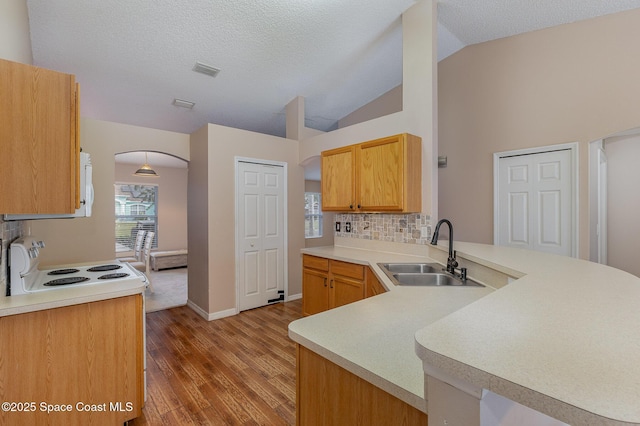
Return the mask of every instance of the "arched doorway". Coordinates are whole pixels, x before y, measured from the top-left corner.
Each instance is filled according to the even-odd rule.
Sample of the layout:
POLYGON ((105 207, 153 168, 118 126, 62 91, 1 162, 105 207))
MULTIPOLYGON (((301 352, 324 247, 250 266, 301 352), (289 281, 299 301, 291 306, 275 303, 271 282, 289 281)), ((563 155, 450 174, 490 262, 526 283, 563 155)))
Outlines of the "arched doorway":
MULTIPOLYGON (((188 161, 161 152, 147 151, 134 151, 115 154, 114 189, 115 206, 116 258, 130 258, 133 254, 134 241, 138 230, 154 231, 155 235, 151 253, 169 253, 187 251, 187 199, 188 161), (147 164, 156 174, 136 175, 136 171, 147 164)), ((167 263, 159 264, 149 272, 153 288, 146 291, 146 304, 147 312, 185 305, 187 301, 187 268, 184 262, 167 263)))

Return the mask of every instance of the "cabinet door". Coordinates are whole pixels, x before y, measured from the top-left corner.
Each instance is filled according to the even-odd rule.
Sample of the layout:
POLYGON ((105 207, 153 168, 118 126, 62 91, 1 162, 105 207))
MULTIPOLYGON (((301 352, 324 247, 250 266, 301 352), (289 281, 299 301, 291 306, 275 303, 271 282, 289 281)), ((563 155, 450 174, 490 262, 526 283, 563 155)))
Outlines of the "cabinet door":
POLYGON ((74 76, 32 66, 4 60, 0 60, 0 146, 1 150, 0 165, 2 176, 0 183, 0 213, 72 213, 76 207, 76 180, 79 156, 76 138, 76 86, 74 76))
POLYGON ((302 291, 303 297, 302 308, 304 316, 312 315, 329 309, 328 284, 328 276, 325 272, 304 268, 303 271, 303 285, 302 291))
POLYGON ((384 293, 387 291, 383 285, 380 282, 376 276, 371 269, 368 269, 366 274, 367 274, 365 294, 365 297, 371 297, 380 294, 384 293))
POLYGON ((349 146, 328 151, 323 152, 321 158, 322 211, 349 211, 355 209, 355 147, 349 146))
POLYGON ((364 299, 364 281, 360 280, 357 280, 337 275, 332 275, 330 282, 330 308, 332 308, 348 304, 360 300, 364 299))
POLYGON ((408 426, 427 425, 428 421, 427 415, 401 400, 308 349, 297 344, 296 425, 364 425, 373 426, 402 424, 408 426))
POLYGON ((361 210, 386 211, 402 211, 404 203, 403 195, 404 191, 404 146, 401 137, 392 137, 361 144, 359 148, 358 188, 359 202, 361 210))
POLYGON ((3 401, 22 402, 36 401, 52 404, 72 404, 72 410, 67 413, 49 413, 40 410, 16 412, 0 411, 0 424, 21 425, 52 424, 99 425, 120 424, 139 416, 143 405, 144 379, 144 352, 142 295, 132 295, 118 298, 7 316, 0 318, 0 379, 3 401), (90 412, 76 409, 77 402, 88 404, 106 404, 106 410, 90 412), (122 410, 109 410, 111 402, 122 402, 122 410))

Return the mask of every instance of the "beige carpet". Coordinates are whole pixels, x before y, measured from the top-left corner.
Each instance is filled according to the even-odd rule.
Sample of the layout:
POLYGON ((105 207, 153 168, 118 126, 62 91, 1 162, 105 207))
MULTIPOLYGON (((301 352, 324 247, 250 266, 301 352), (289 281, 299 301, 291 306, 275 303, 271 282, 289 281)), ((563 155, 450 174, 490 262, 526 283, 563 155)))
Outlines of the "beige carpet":
POLYGON ((151 277, 153 292, 147 288, 145 292, 145 309, 147 313, 175 307, 186 305, 187 301, 187 268, 178 268, 151 272, 151 277))

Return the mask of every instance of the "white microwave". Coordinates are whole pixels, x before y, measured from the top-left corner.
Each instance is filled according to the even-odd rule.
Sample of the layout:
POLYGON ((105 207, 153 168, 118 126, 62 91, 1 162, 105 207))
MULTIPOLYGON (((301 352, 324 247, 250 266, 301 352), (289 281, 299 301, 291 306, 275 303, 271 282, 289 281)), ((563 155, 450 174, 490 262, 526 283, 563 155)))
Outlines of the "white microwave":
POLYGON ((46 219, 65 218, 90 217, 92 212, 92 206, 94 198, 94 192, 92 182, 92 165, 89 153, 80 152, 80 207, 75 213, 69 214, 4 214, 4 221, 21 220, 46 219))

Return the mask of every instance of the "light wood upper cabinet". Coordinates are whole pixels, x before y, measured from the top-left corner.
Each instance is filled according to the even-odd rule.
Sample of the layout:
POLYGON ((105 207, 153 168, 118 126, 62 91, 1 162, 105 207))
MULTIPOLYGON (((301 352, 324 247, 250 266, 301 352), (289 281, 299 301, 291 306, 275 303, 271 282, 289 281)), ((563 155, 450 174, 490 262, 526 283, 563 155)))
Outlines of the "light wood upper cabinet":
POLYGON ((355 199, 355 189, 356 181, 355 177, 356 159, 355 145, 345 147, 323 152, 321 156, 321 171, 322 211, 337 211, 352 210, 355 199))
POLYGON ((322 202, 324 211, 378 212, 421 212, 421 194, 421 141, 419 137, 407 134, 401 134, 358 144, 322 152, 321 160, 322 202))
POLYGON ((44 214, 73 213, 79 206, 79 123, 78 88, 74 76, 37 67, 4 60, 0 60, 0 153, 0 214, 44 214))

